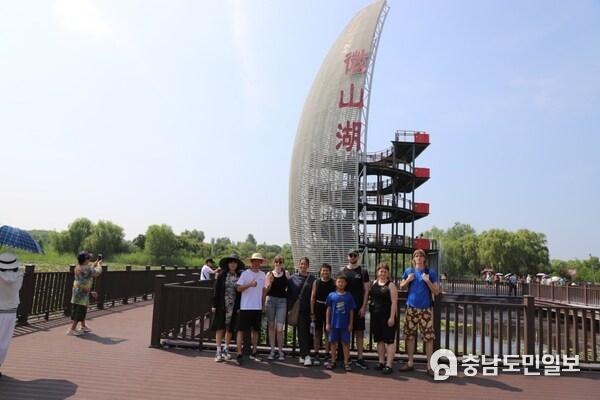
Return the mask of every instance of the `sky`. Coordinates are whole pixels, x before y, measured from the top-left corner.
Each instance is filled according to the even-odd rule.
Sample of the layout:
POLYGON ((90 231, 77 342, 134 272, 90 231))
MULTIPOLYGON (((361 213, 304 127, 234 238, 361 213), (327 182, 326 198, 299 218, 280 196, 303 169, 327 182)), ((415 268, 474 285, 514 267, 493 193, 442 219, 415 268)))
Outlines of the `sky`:
MULTIPOLYGON (((259 243, 289 244, 288 182, 296 129, 308 91, 328 51, 353 16, 372 1, 358 0, 121 1, 62 0, 33 2, 0 1, 0 160, 3 166, 0 194, 0 223, 27 229, 64 230, 77 218, 110 221, 122 227, 128 240, 145 233, 149 225, 168 224, 177 235, 185 230, 201 230, 209 238, 229 237, 232 241, 244 241, 250 232, 259 243)), ((416 200, 430 203, 430 215, 416 223, 416 230, 447 229, 457 222, 470 225, 479 233, 491 229, 528 229, 546 235, 551 259, 582 259, 600 255, 598 236, 600 176, 600 1, 514 0, 391 0, 377 55, 370 101, 367 152, 388 149, 397 129, 428 131, 432 145, 417 159, 417 166, 431 168, 431 179, 416 191, 416 200)))

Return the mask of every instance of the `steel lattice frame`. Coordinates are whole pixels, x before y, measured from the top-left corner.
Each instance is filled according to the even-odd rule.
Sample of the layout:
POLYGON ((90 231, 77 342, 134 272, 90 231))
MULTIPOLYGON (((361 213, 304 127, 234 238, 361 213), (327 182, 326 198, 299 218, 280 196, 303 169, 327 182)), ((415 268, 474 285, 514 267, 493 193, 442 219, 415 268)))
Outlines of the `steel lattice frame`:
POLYGON ((346 254, 349 248, 357 248, 360 229, 358 215, 367 211, 358 209, 358 194, 358 179, 366 179, 363 171, 359 171, 359 162, 365 158, 367 142, 368 109, 375 57, 383 24, 389 8, 385 1, 379 1, 359 11, 346 27, 328 53, 314 81, 306 100, 296 134, 291 165, 289 193, 289 210, 290 232, 293 255, 296 262, 305 255, 312 261, 311 270, 317 270, 322 262, 330 263, 335 271, 346 263, 346 254), (347 144, 348 137, 340 137, 340 125, 348 122, 360 125, 359 137, 356 143, 347 144), (348 73, 348 55, 362 51, 367 54, 363 69, 358 73, 348 73), (355 99, 360 98, 360 106, 355 99))

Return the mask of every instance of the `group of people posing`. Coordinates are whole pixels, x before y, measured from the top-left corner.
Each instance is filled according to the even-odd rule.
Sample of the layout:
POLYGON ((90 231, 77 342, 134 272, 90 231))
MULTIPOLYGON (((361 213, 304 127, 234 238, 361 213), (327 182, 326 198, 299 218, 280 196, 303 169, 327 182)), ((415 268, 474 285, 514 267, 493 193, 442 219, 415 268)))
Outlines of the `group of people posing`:
POLYGON ((399 370, 405 372, 414 370, 414 347, 417 331, 422 332, 428 364, 427 373, 433 377, 429 362, 433 349, 434 332, 433 328, 432 299, 439 291, 437 273, 426 266, 426 253, 422 250, 415 250, 409 267, 404 270, 399 287, 391 281, 388 264, 380 263, 376 269, 376 279, 370 280, 368 270, 358 264, 359 250, 351 249, 348 253, 348 264, 333 278, 331 264, 321 264, 318 278, 308 273, 310 261, 307 257, 301 257, 296 274, 291 275, 283 269, 284 259, 278 255, 273 260, 273 269, 266 273, 259 269, 264 260, 260 253, 255 253, 248 259, 251 266, 247 269, 237 255, 233 254, 221 260, 213 289, 211 330, 215 332, 217 350, 214 361, 220 362, 231 358, 229 347, 235 333, 237 349, 236 363, 242 365, 244 361, 242 350, 245 333, 250 333, 252 351, 249 358, 255 361, 263 361, 257 350, 263 314, 266 314, 270 349, 268 360, 285 360, 283 349, 285 343, 284 328, 288 311, 295 302, 299 301, 299 317, 296 325, 301 365, 308 366, 323 364, 328 369, 336 368, 338 360, 347 372, 352 371, 350 359, 350 344, 352 332, 356 340, 357 358, 354 365, 362 369, 369 368, 363 357, 364 346, 365 316, 369 307, 371 332, 377 345, 378 362, 374 369, 390 375, 395 355, 395 340, 398 323, 398 289, 408 290, 407 307, 403 329, 406 340, 408 360, 399 370), (338 358, 338 344, 343 350, 338 358))

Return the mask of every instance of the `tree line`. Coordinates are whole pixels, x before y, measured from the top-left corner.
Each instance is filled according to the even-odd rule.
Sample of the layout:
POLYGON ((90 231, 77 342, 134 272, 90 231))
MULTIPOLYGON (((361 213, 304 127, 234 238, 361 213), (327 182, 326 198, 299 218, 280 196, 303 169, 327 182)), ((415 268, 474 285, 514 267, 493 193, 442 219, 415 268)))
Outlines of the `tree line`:
MULTIPOLYGON (((278 254, 284 256, 286 268, 294 270, 291 245, 259 244, 250 232, 244 242, 235 242, 226 237, 212 238, 207 243, 204 232, 200 230, 186 230, 177 236, 168 224, 149 226, 144 234, 140 234, 130 241, 124 239, 124 229, 109 221, 100 220, 96 224, 86 218, 78 218, 68 225, 68 229, 60 232, 37 230, 31 232, 45 251, 74 255, 83 248, 97 254, 102 253, 107 260, 118 259, 125 263, 140 265, 202 265, 207 258, 219 259, 233 253, 237 254, 243 259, 255 252, 261 252, 268 261, 278 254)), ((497 272, 507 273, 512 272, 520 276, 533 275, 542 272, 568 279, 591 282, 596 281, 596 273, 600 282, 600 263, 598 257, 590 256, 582 260, 549 260, 549 252, 545 234, 523 229, 512 232, 500 229, 492 229, 478 234, 470 225, 457 222, 446 230, 435 227, 423 233, 424 237, 437 240, 439 251, 439 270, 455 277, 479 277, 483 269, 490 268, 497 272)), ((388 261, 389 255, 384 254, 381 261, 388 261)), ((312 260, 316 265, 320 260, 312 260)))
POLYGON ((186 230, 177 236, 169 225, 165 224, 149 226, 144 234, 140 234, 130 241, 125 239, 123 228, 109 221, 100 220, 97 224, 86 218, 78 218, 68 225, 68 229, 60 232, 39 230, 32 230, 31 233, 46 252, 75 255, 83 248, 95 254, 101 253, 107 261, 120 260, 124 263, 143 265, 180 265, 199 266, 204 264, 205 259, 212 258, 217 262, 228 255, 234 253, 239 255, 241 259, 247 258, 254 252, 261 252, 269 261, 278 254, 283 256, 289 268, 293 268, 291 245, 259 244, 250 232, 244 242, 235 242, 226 237, 212 238, 207 243, 203 230, 186 230))
POLYGON ((582 260, 577 259, 566 261, 549 259, 549 251, 545 234, 523 229, 512 232, 501 229, 492 229, 478 234, 470 225, 457 222, 445 231, 436 227, 423 233, 424 237, 438 240, 440 271, 446 271, 450 276, 463 277, 479 277, 484 269, 489 268, 496 272, 508 273, 512 272, 521 277, 530 274, 533 278, 539 273, 545 273, 571 280, 583 282, 594 282, 600 265, 598 257, 590 256, 582 260))

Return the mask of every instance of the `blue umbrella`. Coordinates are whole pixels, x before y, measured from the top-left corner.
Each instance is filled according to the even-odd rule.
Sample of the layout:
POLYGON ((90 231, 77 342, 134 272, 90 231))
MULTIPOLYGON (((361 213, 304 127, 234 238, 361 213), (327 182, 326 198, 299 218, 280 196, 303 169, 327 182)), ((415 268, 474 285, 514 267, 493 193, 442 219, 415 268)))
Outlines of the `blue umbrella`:
POLYGON ((39 244, 30 233, 24 230, 6 225, 0 225, 0 247, 3 245, 31 252, 45 254, 39 244))

